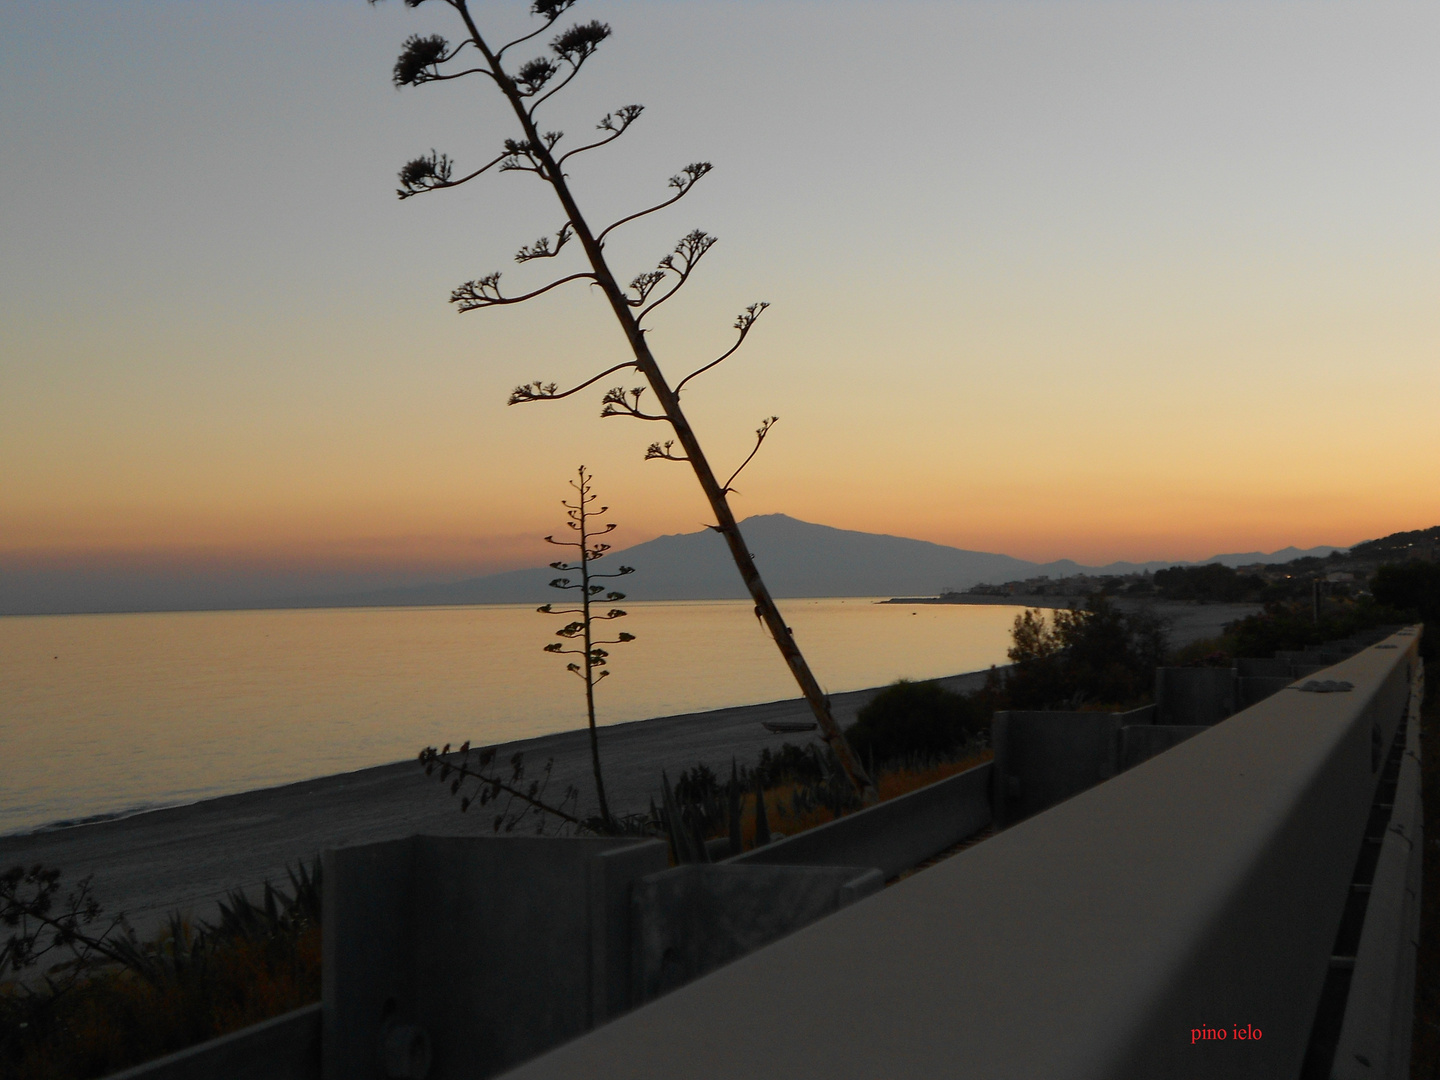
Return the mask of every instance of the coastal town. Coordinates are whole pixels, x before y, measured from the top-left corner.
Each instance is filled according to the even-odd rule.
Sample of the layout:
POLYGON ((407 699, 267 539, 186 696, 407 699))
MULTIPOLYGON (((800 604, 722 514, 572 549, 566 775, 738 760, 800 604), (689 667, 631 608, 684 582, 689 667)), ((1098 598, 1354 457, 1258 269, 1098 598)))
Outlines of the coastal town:
POLYGON ((1258 562, 1231 567, 1218 563, 1114 574, 1078 574, 1062 577, 1041 576, 998 583, 978 583, 966 589, 940 589, 939 602, 964 603, 980 598, 1003 598, 1018 602, 1024 598, 1084 598, 1097 594, 1120 597, 1219 602, 1270 602, 1308 596, 1318 585, 1327 596, 1360 596, 1367 592, 1368 583, 1382 564, 1412 561, 1435 563, 1440 560, 1440 527, 1399 533, 1334 552, 1326 557, 1306 557, 1283 563, 1258 562))

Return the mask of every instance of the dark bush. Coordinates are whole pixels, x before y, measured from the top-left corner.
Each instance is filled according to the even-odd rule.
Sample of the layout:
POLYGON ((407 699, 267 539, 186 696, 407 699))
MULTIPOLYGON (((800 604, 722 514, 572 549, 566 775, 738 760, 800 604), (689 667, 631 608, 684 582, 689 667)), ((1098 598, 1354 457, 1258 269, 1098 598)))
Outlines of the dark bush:
POLYGON ((1236 570, 1219 563, 1190 567, 1174 567, 1156 571, 1153 577, 1154 588, 1166 599, 1232 602, 1258 598, 1265 591, 1266 582, 1257 576, 1240 574, 1236 570))
POLYGON ((1041 610, 1027 610, 1017 617, 1012 632, 1013 645, 1007 654, 1014 665, 1005 680, 1006 707, 1022 709, 1067 708, 1101 705, 1124 708, 1144 703, 1153 685, 1155 667, 1162 663, 1168 650, 1163 623, 1145 611, 1124 612, 1104 596, 1091 596, 1084 610, 1055 610, 1048 620, 1041 610))
POLYGON ((1265 612, 1245 618, 1228 626, 1224 640, 1231 656, 1270 657, 1278 650, 1298 650, 1322 644, 1326 641, 1344 639, 1375 627, 1409 621, 1406 610, 1363 597, 1360 601, 1329 604, 1316 622, 1310 603, 1269 605, 1265 612))
POLYGON ((764 788, 772 788, 786 783, 817 784, 825 778, 825 772, 814 750, 786 742, 780 748, 778 752, 772 752, 770 748, 764 748, 754 770, 764 788))
POLYGON ((1422 561, 1411 561, 1406 563, 1381 565, 1371 581, 1371 591, 1378 603, 1407 613, 1404 622, 1417 618, 1426 624, 1421 643, 1421 654, 1432 663, 1440 653, 1436 643, 1440 641, 1440 564, 1422 561))
POLYGON ((722 786, 716 774, 702 762, 693 766, 680 774, 674 786, 675 799, 682 804, 716 802, 722 794, 722 786))
MULTIPOLYGON (((1440 622, 1440 564, 1420 561, 1399 564, 1385 564, 1377 570, 1371 584, 1371 591, 1378 602, 1397 609, 1411 611, 1428 624, 1440 622)), ((1440 627, 1430 626, 1431 630, 1440 630, 1440 627)))
POLYGON ((289 870, 293 894, 266 884, 260 904, 234 889, 220 905, 218 922, 193 925, 172 911, 166 931, 148 942, 138 939, 121 917, 105 918, 86 878, 64 890, 59 870, 36 866, 0 872, 0 921, 8 936, 0 949, 0 1075, 9 1080, 81 1080, 103 1076, 288 1012, 321 997, 321 936, 322 884, 318 861, 289 870))
POLYGON ((880 764, 902 758, 936 758, 950 752, 984 729, 988 716, 968 698, 943 689, 936 683, 901 680, 882 691, 860 710, 856 723, 847 728, 846 736, 863 761, 880 764))

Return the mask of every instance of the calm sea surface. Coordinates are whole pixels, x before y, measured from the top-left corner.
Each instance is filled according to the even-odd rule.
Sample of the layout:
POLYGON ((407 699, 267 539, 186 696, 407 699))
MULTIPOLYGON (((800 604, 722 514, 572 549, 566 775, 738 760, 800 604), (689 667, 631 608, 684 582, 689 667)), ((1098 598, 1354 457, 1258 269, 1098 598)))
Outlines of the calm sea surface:
MULTIPOLYGON (((426 744, 501 742, 579 727, 584 724, 582 683, 541 647, 563 620, 538 615, 531 605, 184 613, 0 618, 0 834, 47 824, 184 802, 411 758, 426 744)), ((630 616, 611 625, 637 635, 636 642, 613 648, 612 675, 598 687, 598 718, 611 723, 795 697, 799 694, 747 601, 627 603, 630 616)), ((831 692, 861 689, 904 677, 939 677, 1003 663, 1015 609, 1000 607, 878 605, 867 598, 783 600, 781 606, 822 685, 831 692)))

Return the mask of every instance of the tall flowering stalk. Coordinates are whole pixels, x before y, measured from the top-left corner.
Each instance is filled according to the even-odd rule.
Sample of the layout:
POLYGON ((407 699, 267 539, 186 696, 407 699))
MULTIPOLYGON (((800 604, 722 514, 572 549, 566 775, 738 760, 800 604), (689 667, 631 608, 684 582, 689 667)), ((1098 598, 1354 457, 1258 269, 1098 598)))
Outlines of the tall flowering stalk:
MULTIPOLYGON (((444 0, 463 24, 464 38, 454 45, 439 35, 409 37, 392 72, 396 87, 473 77, 490 81, 509 106, 520 128, 487 163, 461 175, 449 155, 433 150, 406 163, 399 173, 401 200, 464 184, 491 170, 529 173, 552 189, 565 218, 557 230, 519 248, 514 259, 522 264, 571 256, 573 240, 583 253, 574 270, 515 295, 503 291, 497 271, 456 286, 450 298, 460 312, 521 303, 573 282, 587 282, 600 289, 626 340, 631 357, 566 390, 540 379, 515 388, 509 404, 561 400, 619 372, 634 371, 644 385, 611 387, 602 397, 602 417, 622 416, 667 425, 674 437, 650 443, 645 458, 690 463, 723 537, 756 609, 814 714, 821 732, 862 800, 874 801, 876 789, 831 713, 828 702, 761 577, 727 500, 735 479, 754 457, 776 419, 767 417, 756 431, 755 448, 725 482, 718 479, 679 403, 682 390, 694 378, 716 367, 737 351, 768 304, 751 303, 733 323, 738 335, 729 349, 671 385, 651 351, 643 321, 682 288, 717 238, 697 229, 685 234, 659 262, 622 286, 608 262, 603 244, 612 231, 680 201, 713 169, 709 162, 690 163, 669 179, 670 193, 659 201, 596 230, 583 215, 565 170, 567 160, 615 141, 642 115, 643 105, 625 105, 604 115, 590 140, 561 152, 562 131, 542 130, 537 115, 542 105, 571 82, 612 31, 600 21, 573 24, 552 37, 547 53, 518 65, 503 62, 507 51, 548 31, 577 0, 533 0, 530 13, 541 20, 540 27, 496 49, 482 33, 467 0, 444 0), (641 401, 647 391, 653 395, 653 406, 641 401)), ((414 8, 425 0, 406 0, 414 8)))
POLYGON ((634 572, 634 567, 620 566, 612 573, 596 573, 590 566, 610 551, 610 545, 595 539, 615 531, 615 523, 596 524, 593 519, 608 512, 608 506, 591 507, 599 498, 592 492, 593 478, 582 465, 577 479, 569 482, 577 493, 574 503, 562 500, 574 540, 558 540, 553 536, 544 537, 549 544, 577 549, 578 559, 550 563, 552 569, 568 573, 579 572, 579 581, 564 576, 550 581, 551 588, 578 592, 578 607, 557 608, 548 603, 538 608, 538 613, 581 616, 555 632, 564 640, 544 646, 546 652, 580 657, 567 664, 567 670, 581 678, 584 684, 591 757, 600 817, 606 832, 615 829, 605 791, 598 742, 595 705, 595 685, 610 674, 607 665, 610 654, 605 647, 635 640, 634 635, 620 631, 615 639, 596 639, 596 624, 623 618, 628 613, 616 607, 600 613, 592 604, 603 592, 606 603, 624 600, 624 593, 607 589, 598 581, 622 577, 634 572))

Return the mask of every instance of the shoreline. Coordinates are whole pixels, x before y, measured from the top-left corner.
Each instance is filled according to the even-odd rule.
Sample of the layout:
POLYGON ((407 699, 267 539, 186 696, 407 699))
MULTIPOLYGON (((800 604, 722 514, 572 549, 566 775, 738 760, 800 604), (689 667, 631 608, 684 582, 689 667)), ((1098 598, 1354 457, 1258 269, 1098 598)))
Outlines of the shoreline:
POLYGON ((932 597, 896 597, 878 602, 884 604, 984 606, 1009 606, 1027 608, 1041 608, 1060 609, 1083 606, 1086 596, 1033 595, 1008 595, 970 594, 966 593, 932 597))
MULTIPOLYGON (((1170 648, 1178 648, 1203 639, 1220 636, 1226 624, 1264 610, 1262 604, 1200 601, 1183 601, 1121 597, 1112 597, 1115 606, 1124 613, 1147 611, 1160 617, 1166 624, 1170 648)), ((933 597, 898 597, 880 602, 889 604, 1003 606, 1032 609, 1065 609, 1084 606, 1085 596, 1034 595, 994 596, 979 594, 947 594, 947 598, 933 597)))
MULTIPOLYGON (((911 597, 895 597, 877 602, 886 604, 985 606, 1010 606, 1028 608, 1064 609, 1072 606, 1082 607, 1091 594, 1020 594, 1006 595, 959 593, 948 593, 941 596, 911 597)), ((1220 601, 1186 601, 1120 596, 1110 596, 1110 600, 1123 610, 1153 609, 1167 614, 1192 608, 1244 608, 1260 610, 1262 605, 1254 603, 1232 603, 1220 601)))
MULTIPOLYGON (((93 822, 0 836, 0 866, 39 863, 62 870, 65 887, 93 874, 96 897, 108 913, 125 912, 142 935, 157 929, 172 909, 197 918, 214 918, 214 903, 238 887, 254 895, 266 880, 283 882, 287 865, 312 859, 323 849, 403 837, 419 832, 455 835, 489 834, 489 822, 476 813, 462 815, 449 791, 410 760, 136 812, 93 822)), ((599 728, 607 790, 617 814, 643 810, 659 788, 662 769, 672 774, 701 762, 723 776, 732 758, 750 764, 764 748, 813 739, 814 734, 773 734, 762 724, 812 720, 803 698, 794 698, 627 722, 599 728)), ((580 807, 587 813, 593 801, 587 728, 499 744, 502 753, 524 752, 531 776, 553 759, 552 792, 573 784, 581 791, 580 807)), ((1172 645, 1215 635, 1224 623, 1259 609, 1257 605, 1189 605, 1172 603, 1147 605, 1171 622, 1172 645)), ((884 686, 831 695, 832 712, 842 727, 853 722, 859 709, 884 686)), ((933 680, 949 690, 965 692, 983 687, 988 669, 933 680)))
MULTIPOLYGON (((490 835, 490 821, 479 813, 462 814, 450 792, 412 759, 290 783, 146 810, 104 820, 0 836, 0 866, 38 863, 61 869, 65 888, 92 874, 95 894, 107 913, 125 912, 142 937, 160 928, 171 909, 197 919, 215 918, 214 904, 239 887, 253 897, 266 881, 285 882, 287 866, 312 859, 323 849, 404 837, 418 832, 447 835, 490 835)), ((701 762, 723 775, 733 758, 750 765, 764 748, 778 749, 785 741, 807 743, 815 734, 773 734, 762 726, 764 722, 794 722, 812 719, 803 697, 621 723, 599 728, 607 791, 617 813, 639 812, 659 790, 662 769, 672 774, 701 762)), ((573 783, 581 792, 580 805, 586 812, 594 801, 587 728, 498 744, 501 755, 523 752, 528 774, 537 776, 547 760, 554 760, 550 791, 560 792, 573 783)), ((860 708, 883 686, 831 695, 832 712, 843 727, 853 722, 860 708)), ((949 689, 962 693, 983 685, 988 669, 934 680, 949 689)))
MULTIPOLYGON (((338 772, 277 782, 258 787, 127 807, 76 818, 61 818, 0 833, 0 859, 4 856, 8 843, 128 820, 156 813, 183 809, 217 801, 280 792, 284 789, 417 764, 413 757, 338 772)), ((603 747, 608 733, 620 733, 641 725, 680 722, 701 722, 707 717, 753 710, 765 713, 765 721, 792 721, 791 710, 801 719, 813 719, 803 698, 792 698, 630 720, 601 725, 598 729, 603 747)), ((586 737, 586 752, 588 756, 588 728, 575 728, 493 744, 471 740, 474 747, 494 746, 498 753, 526 752, 538 745, 586 737)), ((884 686, 830 694, 833 712, 843 727, 853 722, 860 706, 884 686)), ((933 681, 961 693, 980 685, 989 669, 919 681, 933 681)), ((1010 665, 999 665, 1001 671, 1010 665)))

